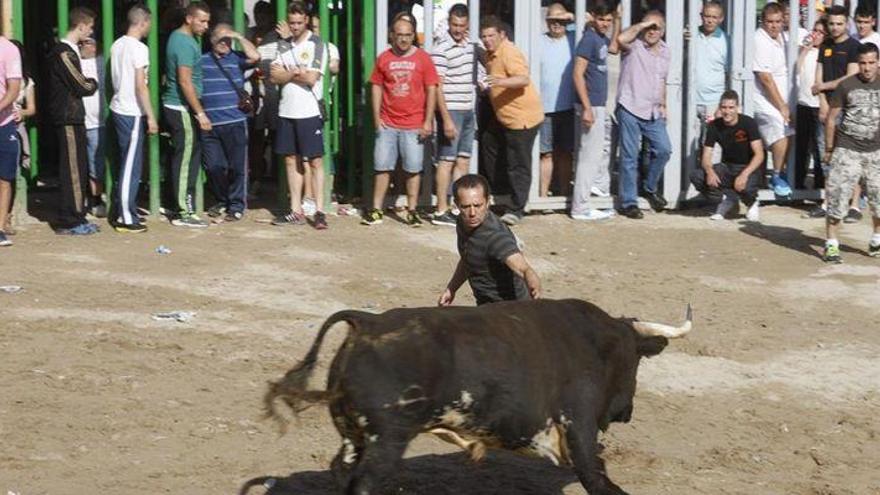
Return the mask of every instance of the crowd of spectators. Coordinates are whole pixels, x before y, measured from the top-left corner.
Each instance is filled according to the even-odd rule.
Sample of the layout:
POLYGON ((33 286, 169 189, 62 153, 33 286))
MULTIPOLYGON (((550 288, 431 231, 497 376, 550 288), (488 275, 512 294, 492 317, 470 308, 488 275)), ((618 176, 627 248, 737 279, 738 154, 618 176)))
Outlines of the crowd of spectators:
MULTIPOLYGON (((639 195, 657 212, 667 208, 660 180, 673 149, 667 127, 666 89, 671 59, 663 12, 651 9, 622 30, 620 6, 599 1, 589 3, 587 22, 576 45, 575 15, 557 2, 542 11, 547 26, 539 45, 540 82, 532 81, 528 58, 512 41, 511 27, 492 14, 481 16, 479 33, 471 33, 468 6, 450 2, 426 34, 432 37, 430 52, 421 48, 418 24, 425 14, 412 2, 397 2, 389 28, 389 48, 378 56, 371 78, 371 111, 375 130, 373 196, 364 200, 363 225, 382 224, 389 185, 406 193, 405 223, 417 228, 424 223, 417 208, 425 162, 433 163, 436 209, 428 218, 435 225, 455 226, 460 220, 448 195, 450 184, 467 173, 478 140, 480 172, 492 188, 509 191, 510 204, 499 220, 513 226, 523 219, 532 184, 532 149, 537 138, 540 155, 538 194, 571 196, 571 219, 596 222, 621 214, 630 219, 643 219, 639 195), (615 193, 615 209, 592 208, 593 201, 615 193), (620 55, 619 77, 613 81, 608 58, 620 55), (616 88, 615 101, 609 101, 609 88, 616 88)), ((817 4, 824 9, 811 31, 798 28, 797 91, 793 94, 787 59, 788 3, 770 2, 763 8, 747 65, 754 73, 753 115, 741 114, 741 96, 729 90, 730 56, 723 4, 710 0, 702 3, 701 25, 684 36, 700 56, 693 91, 700 129, 698 161, 689 179, 700 193, 718 206, 710 218, 720 220, 735 214, 742 200, 748 221, 760 220, 758 193, 769 167, 769 185, 778 199, 791 199, 792 189, 825 188, 825 200, 807 213, 810 218, 827 217, 829 248, 835 247, 838 223, 861 221, 864 195, 872 208, 875 231, 869 252, 880 250, 876 166, 866 164, 863 170, 848 170, 846 180, 834 176, 841 149, 870 154, 878 147, 877 94, 852 82, 865 80, 880 37, 875 31, 876 13, 860 7, 852 20, 845 6, 817 4), (791 135, 798 134, 793 173, 786 174, 791 135), (797 97, 795 116, 790 110, 789 97, 797 97), (876 104, 863 109, 859 97, 876 104)), ((340 70, 340 50, 320 37, 320 23, 311 6, 297 0, 288 5, 286 21, 275 23, 271 4, 261 0, 254 9, 255 28, 238 34, 226 22, 212 22, 209 5, 192 1, 166 43, 161 118, 171 137, 170 181, 173 200, 168 216, 176 227, 205 228, 211 223, 197 216, 194 197, 197 177, 204 168, 215 204, 206 211, 216 223, 240 221, 268 166, 266 147, 283 158, 290 204, 272 223, 328 229, 324 205, 324 88, 340 70)), ((110 111, 120 166, 109 213, 105 207, 102 109, 102 57, 92 37, 95 13, 79 6, 70 12, 70 29, 50 53, 48 116, 58 137, 61 189, 59 233, 87 236, 100 230, 86 216, 106 217, 117 232, 145 232, 137 206, 145 134, 160 130, 145 88, 150 51, 143 42, 154 17, 139 4, 128 12, 128 31, 110 49, 112 92, 110 111)), ((0 37, 0 143, 0 245, 11 245, 8 215, 16 169, 27 154, 20 123, 35 112, 32 79, 24 73, 19 48, 0 37)))

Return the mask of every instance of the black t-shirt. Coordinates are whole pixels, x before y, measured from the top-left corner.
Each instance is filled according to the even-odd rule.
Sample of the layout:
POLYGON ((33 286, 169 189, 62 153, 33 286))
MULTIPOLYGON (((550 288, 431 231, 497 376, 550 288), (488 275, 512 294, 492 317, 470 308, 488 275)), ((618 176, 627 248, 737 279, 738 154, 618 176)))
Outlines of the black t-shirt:
POLYGON ((457 226, 459 255, 465 260, 468 271, 468 280, 478 305, 507 300, 530 299, 524 280, 517 275, 503 262, 510 256, 520 251, 515 237, 509 228, 501 222, 492 212, 488 212, 484 222, 471 232, 466 232, 460 219, 457 226))
POLYGON ((732 126, 727 126, 721 118, 717 118, 708 125, 704 146, 712 147, 717 143, 722 147, 722 162, 728 164, 747 165, 754 155, 751 145, 752 141, 761 139, 757 125, 752 117, 745 115, 739 114, 737 123, 732 126))
MULTIPOLYGON (((819 52, 818 63, 822 64, 823 83, 835 80, 845 76, 847 72, 847 65, 851 63, 858 63, 858 58, 859 42, 851 37, 840 43, 830 42, 819 47, 819 52)), ((826 94, 831 92, 826 90, 826 94)))
POLYGON ((880 149, 880 77, 875 78, 874 82, 866 82, 857 74, 844 80, 840 83, 830 99, 829 104, 832 108, 843 108, 840 122, 836 129, 835 140, 835 145, 844 148, 860 152, 873 152, 880 149))

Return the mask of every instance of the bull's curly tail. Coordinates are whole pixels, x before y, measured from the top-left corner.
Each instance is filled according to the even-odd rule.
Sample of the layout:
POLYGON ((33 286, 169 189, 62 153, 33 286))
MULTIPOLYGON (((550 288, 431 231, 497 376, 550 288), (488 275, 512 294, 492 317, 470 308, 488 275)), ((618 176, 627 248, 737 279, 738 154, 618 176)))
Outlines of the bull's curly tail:
POLYGON ((308 380, 312 373, 317 361, 319 351, 324 338, 331 327, 342 320, 349 323, 351 329, 358 330, 358 323, 367 313, 351 310, 344 310, 336 313, 329 317, 320 329, 316 338, 307 354, 298 364, 288 371, 281 380, 268 382, 268 389, 264 397, 264 419, 272 419, 277 423, 282 434, 286 432, 287 420, 276 410, 276 399, 282 399, 295 414, 300 412, 317 403, 326 402, 332 397, 329 391, 307 390, 308 380))

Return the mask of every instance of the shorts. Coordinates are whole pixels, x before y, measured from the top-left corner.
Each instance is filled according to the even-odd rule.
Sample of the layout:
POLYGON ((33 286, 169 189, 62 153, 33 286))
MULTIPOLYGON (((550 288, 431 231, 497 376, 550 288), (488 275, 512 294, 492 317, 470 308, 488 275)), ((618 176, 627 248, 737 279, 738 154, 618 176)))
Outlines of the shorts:
POLYGON ((768 112, 760 111, 754 111, 754 119, 756 122, 765 147, 768 148, 778 141, 786 137, 793 135, 796 131, 790 125, 786 125, 781 114, 778 110, 774 109, 768 112))
POLYGON ((11 122, 4 126, 0 127, 0 179, 9 182, 15 182, 20 158, 21 147, 18 134, 18 126, 15 122, 11 122))
POLYGON ((439 161, 452 162, 459 158, 470 158, 472 153, 476 127, 476 117, 474 111, 470 110, 450 110, 449 112, 452 120, 457 130, 457 134, 454 140, 450 140, 444 135, 442 119, 438 121, 437 129, 439 148, 438 157, 439 161))
POLYGON ((874 218, 880 218, 880 150, 869 152, 863 152, 837 147, 833 152, 830 165, 831 169, 826 180, 827 198, 827 213, 830 218, 841 220, 848 214, 850 201, 855 185, 864 177, 867 184, 866 190, 869 204, 874 218))
POLYGON ((88 167, 90 179, 97 181, 103 181, 105 173, 104 141, 105 139, 103 126, 98 128, 86 129, 88 167))
POLYGON ((552 152, 574 152, 574 146, 575 130, 574 109, 545 114, 545 118, 540 128, 540 153, 544 154, 552 152))
POLYGON ((387 127, 377 132, 374 151, 374 171, 379 172, 390 172, 395 169, 398 157, 401 158, 403 168, 406 172, 414 174, 422 172, 424 159, 424 141, 419 135, 419 129, 399 129, 387 127))
POLYGON ((286 156, 293 155, 309 159, 323 156, 324 150, 323 127, 324 123, 320 116, 300 119, 279 118, 274 145, 275 154, 286 156))

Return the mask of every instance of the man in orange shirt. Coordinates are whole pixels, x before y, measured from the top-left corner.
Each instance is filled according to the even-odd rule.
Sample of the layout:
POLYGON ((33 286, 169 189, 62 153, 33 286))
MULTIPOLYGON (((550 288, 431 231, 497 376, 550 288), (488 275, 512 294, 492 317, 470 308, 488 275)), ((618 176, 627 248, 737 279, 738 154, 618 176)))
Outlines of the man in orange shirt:
POLYGON ((495 145, 484 151, 484 161, 494 164, 500 151, 504 149, 513 207, 501 217, 502 222, 511 225, 517 224, 523 216, 531 185, 532 167, 532 150, 539 127, 545 117, 536 86, 530 80, 528 65, 522 52, 510 41, 501 21, 493 16, 489 16, 481 23, 480 36, 486 50, 486 67, 488 75, 485 82, 489 89, 489 97, 500 126, 494 132, 500 134, 490 141, 495 145))

